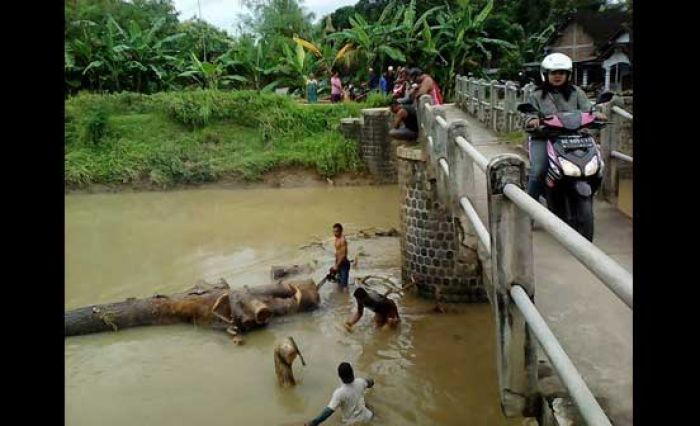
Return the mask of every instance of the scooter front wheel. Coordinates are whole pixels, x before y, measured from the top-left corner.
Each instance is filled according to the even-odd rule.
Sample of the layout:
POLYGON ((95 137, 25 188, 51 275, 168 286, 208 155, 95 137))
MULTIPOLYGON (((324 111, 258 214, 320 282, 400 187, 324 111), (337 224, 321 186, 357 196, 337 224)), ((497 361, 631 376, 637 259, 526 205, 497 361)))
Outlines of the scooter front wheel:
POLYGON ((575 225, 574 228, 583 236, 590 241, 593 242, 594 228, 593 197, 591 196, 584 197, 574 193, 570 200, 570 206, 573 207, 572 218, 575 225))

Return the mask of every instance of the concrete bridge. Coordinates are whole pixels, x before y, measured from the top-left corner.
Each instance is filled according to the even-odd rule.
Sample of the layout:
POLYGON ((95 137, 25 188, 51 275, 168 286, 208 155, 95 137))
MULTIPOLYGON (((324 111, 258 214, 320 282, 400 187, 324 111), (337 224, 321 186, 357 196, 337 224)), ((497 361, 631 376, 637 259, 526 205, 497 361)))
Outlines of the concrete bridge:
MULTIPOLYGON (((533 299, 536 307, 613 424, 632 425, 632 310, 601 283, 599 279, 565 249, 545 229, 532 230, 533 299)), ((614 206, 599 197, 595 204, 595 245, 631 273, 633 257, 632 247, 633 221, 614 206)), ((518 147, 499 142, 498 137, 475 118, 453 104, 433 108, 431 112, 444 113, 445 123, 448 129, 456 123, 467 123, 467 139, 475 149, 489 161, 504 154, 518 156, 526 163, 526 157, 518 147)), ((539 346, 537 356, 539 367, 537 388, 553 412, 561 410, 571 402, 565 387, 549 366, 549 361, 539 346)), ((489 216, 486 174, 478 168, 473 168, 473 191, 468 193, 469 199, 485 228, 493 229, 489 216)), ((559 416, 578 419, 580 424, 585 424, 576 412, 568 412, 559 416)), ((491 286, 488 273, 484 273, 485 287, 491 286)), ((488 263, 488 253, 479 254, 483 263, 488 263)), ((435 168, 436 185, 442 171, 435 168)), ((429 122, 431 118, 423 116, 423 123, 429 122)))
MULTIPOLYGON (((378 109, 364 111, 364 119, 343 122, 344 132, 359 139, 363 156, 372 171, 390 181, 397 181, 405 196, 401 207, 403 280, 415 279, 422 294, 448 301, 491 301, 496 319, 499 384, 504 414, 538 418, 540 424, 632 425, 632 220, 602 197, 595 199, 595 244, 590 243, 521 191, 527 180, 527 157, 519 147, 502 142, 492 128, 512 130, 519 121, 512 96, 498 111, 496 100, 480 101, 477 89, 471 98, 463 76, 457 78, 457 104, 433 106, 425 95, 419 105, 420 136, 418 146, 404 146, 386 137, 387 111, 378 109), (531 217, 540 225, 533 230, 531 217)), ((601 136, 607 168, 617 174, 623 167, 609 165, 617 160, 629 162, 632 158, 618 152, 610 130, 601 136)), ((617 176, 607 175, 603 194, 614 201, 617 176)))

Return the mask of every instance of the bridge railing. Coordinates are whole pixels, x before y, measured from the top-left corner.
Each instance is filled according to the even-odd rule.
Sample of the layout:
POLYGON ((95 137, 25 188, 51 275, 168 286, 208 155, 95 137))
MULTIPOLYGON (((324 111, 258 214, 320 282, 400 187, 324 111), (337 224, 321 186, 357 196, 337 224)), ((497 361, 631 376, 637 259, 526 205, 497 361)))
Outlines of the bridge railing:
POLYGON ((500 83, 494 80, 490 81, 457 75, 456 84, 456 102, 460 108, 472 114, 494 131, 505 133, 513 132, 521 128, 522 115, 517 109, 517 103, 525 101, 533 89, 535 85, 527 85, 521 89, 517 83, 510 81, 500 83))
MULTIPOLYGON (((464 120, 446 120, 442 106, 433 106, 429 96, 422 96, 419 105, 419 117, 422 132, 426 138, 429 167, 433 172, 439 200, 458 219, 464 222, 465 244, 478 252, 483 267, 487 293, 495 314, 497 327, 499 388, 503 410, 506 415, 527 415, 533 412, 538 397, 537 382, 537 354, 534 336, 547 354, 582 415, 590 425, 607 425, 611 424, 576 369, 533 304, 535 285, 533 268, 532 219, 536 220, 550 234, 603 282, 615 295, 631 308, 633 299, 632 276, 615 261, 537 202, 522 190, 527 181, 526 163, 519 157, 511 154, 497 156, 489 161, 470 142, 468 123, 464 120), (486 186, 486 201, 476 191, 475 167, 485 174, 486 186), (474 204, 487 202, 488 216, 486 223, 479 217, 474 204)), ((478 113, 482 104, 466 105, 478 113)), ((473 98, 461 98, 457 102, 473 102, 473 98)), ((476 90, 483 90, 484 86, 475 85, 476 90)), ((458 86, 466 84, 458 79, 458 86)))
POLYGON ((619 184, 622 177, 630 174, 633 163, 633 157, 630 152, 632 145, 632 139, 625 136, 631 133, 624 130, 633 122, 633 115, 616 104, 620 102, 618 97, 611 102, 601 106, 601 111, 606 114, 611 124, 607 126, 601 131, 600 138, 600 146, 601 152, 605 166, 602 187, 602 192, 604 197, 613 204, 617 204, 617 200, 619 193, 619 184))

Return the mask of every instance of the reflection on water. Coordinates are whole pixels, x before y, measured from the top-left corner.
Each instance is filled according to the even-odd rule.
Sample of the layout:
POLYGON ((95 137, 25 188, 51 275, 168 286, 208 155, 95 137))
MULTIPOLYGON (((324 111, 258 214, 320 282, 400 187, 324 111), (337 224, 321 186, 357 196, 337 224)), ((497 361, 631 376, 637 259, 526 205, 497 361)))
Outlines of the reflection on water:
MULTIPOLYGON (((332 284, 322 288, 322 302, 319 310, 277 320, 269 328, 247 334, 244 346, 234 346, 225 334, 185 325, 150 327, 66 339, 66 423, 72 425, 265 425, 300 424, 318 414, 338 384, 336 369, 340 361, 350 361, 359 376, 372 376, 378 385, 365 398, 377 416, 376 425, 517 425, 520 421, 502 419, 497 395, 492 314, 488 305, 461 305, 448 314, 431 314, 431 303, 408 296, 398 301, 402 322, 398 330, 375 330, 368 315, 349 334, 341 325, 355 307, 348 293, 338 293, 332 284), (308 364, 303 368, 298 361, 294 367, 298 386, 284 390, 277 387, 272 356, 274 340, 289 335, 295 337, 308 364)), ((398 228, 398 190, 395 186, 373 187, 250 190, 232 191, 210 190, 131 194, 75 195, 66 196, 66 308, 182 290, 201 278, 214 280, 223 277, 234 287, 268 282, 270 265, 314 261, 330 265, 333 252, 317 248, 300 250, 300 246, 317 239, 328 239, 333 222, 342 222, 349 234, 366 227, 398 228)), ((399 247, 397 238, 350 239, 350 258, 361 251, 360 269, 351 275, 381 272, 399 277, 399 247)), ((326 424, 340 424, 336 414, 326 424)))

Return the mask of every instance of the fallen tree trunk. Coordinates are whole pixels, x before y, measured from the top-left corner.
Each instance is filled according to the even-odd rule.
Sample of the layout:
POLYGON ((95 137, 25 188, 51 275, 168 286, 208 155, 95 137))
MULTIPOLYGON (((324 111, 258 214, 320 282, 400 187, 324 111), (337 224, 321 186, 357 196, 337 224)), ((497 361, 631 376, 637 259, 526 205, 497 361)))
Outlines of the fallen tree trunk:
POLYGON ((187 291, 170 295, 158 295, 143 299, 128 298, 126 301, 85 307, 72 310, 65 313, 65 337, 109 331, 116 331, 126 328, 139 326, 171 324, 181 322, 204 326, 217 330, 226 330, 234 333, 243 332, 266 325, 271 317, 282 316, 315 309, 318 305, 320 299, 315 283, 309 279, 256 287, 232 290, 224 280, 214 285, 202 281, 187 291))

